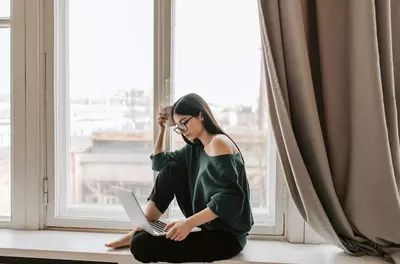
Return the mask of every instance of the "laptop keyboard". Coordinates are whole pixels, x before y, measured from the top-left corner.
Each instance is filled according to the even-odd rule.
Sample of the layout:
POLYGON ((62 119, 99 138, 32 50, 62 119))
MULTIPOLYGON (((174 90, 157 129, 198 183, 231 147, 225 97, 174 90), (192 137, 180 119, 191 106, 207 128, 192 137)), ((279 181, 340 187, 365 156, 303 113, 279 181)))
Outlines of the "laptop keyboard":
POLYGON ((150 225, 156 232, 161 233, 166 233, 166 230, 163 229, 166 227, 166 224, 163 222, 157 220, 157 221, 150 222, 149 220, 149 223, 150 225))

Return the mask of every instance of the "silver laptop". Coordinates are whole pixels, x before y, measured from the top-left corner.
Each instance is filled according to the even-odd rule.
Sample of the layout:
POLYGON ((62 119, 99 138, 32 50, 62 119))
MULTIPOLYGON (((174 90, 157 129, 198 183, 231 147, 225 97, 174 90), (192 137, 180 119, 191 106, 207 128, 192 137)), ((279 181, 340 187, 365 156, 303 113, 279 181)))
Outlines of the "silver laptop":
MULTIPOLYGON (((143 211, 135 196, 131 190, 129 190, 114 186, 112 186, 116 192, 117 195, 120 200, 122 205, 124 209, 131 221, 134 227, 138 227, 151 234, 155 236, 164 236, 168 231, 164 230, 166 223, 157 220, 152 222, 147 220, 143 211)), ((201 231, 201 229, 197 227, 194 227, 191 232, 201 231)))

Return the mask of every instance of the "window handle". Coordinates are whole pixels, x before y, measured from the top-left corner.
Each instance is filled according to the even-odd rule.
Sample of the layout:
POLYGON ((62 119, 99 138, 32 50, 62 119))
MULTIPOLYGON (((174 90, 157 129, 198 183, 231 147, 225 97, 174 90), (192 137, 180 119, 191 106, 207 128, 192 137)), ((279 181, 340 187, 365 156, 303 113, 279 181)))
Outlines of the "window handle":
POLYGON ((168 99, 169 99, 170 94, 170 90, 171 78, 167 78, 164 80, 165 90, 165 98, 168 99))

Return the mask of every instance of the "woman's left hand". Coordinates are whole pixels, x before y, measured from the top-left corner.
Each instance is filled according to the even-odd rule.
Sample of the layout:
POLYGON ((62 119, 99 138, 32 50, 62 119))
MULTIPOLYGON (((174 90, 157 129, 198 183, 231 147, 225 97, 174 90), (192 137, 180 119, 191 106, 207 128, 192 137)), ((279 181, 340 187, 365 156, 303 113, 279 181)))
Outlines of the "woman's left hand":
POLYGON ((167 230, 169 230, 167 234, 166 233, 166 238, 169 239, 176 241, 180 241, 184 240, 191 231, 193 227, 189 225, 187 221, 176 221, 168 224, 165 228, 167 230))

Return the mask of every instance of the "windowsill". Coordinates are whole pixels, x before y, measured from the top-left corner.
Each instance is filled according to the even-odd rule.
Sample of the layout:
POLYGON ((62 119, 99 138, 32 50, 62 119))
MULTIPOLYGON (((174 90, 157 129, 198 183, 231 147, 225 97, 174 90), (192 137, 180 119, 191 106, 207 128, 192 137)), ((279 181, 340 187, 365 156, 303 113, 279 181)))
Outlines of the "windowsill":
MULTIPOLYGON (((0 256, 42 258, 93 261, 103 261, 118 262, 119 264, 132 263, 133 259, 128 249, 114 250, 110 250, 104 247, 104 243, 116 239, 122 234, 95 233, 87 232, 53 231, 33 231, 0 229, 0 256)), ((352 257, 345 254, 338 248, 328 245, 313 245, 291 244, 286 242, 272 241, 249 240, 245 250, 239 255, 226 262, 278 263, 306 263, 327 264, 331 263, 350 264, 372 264, 387 263, 382 260, 371 257, 352 257)))

